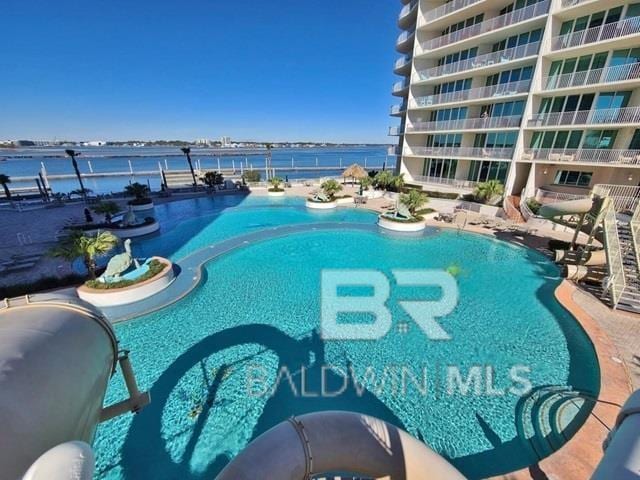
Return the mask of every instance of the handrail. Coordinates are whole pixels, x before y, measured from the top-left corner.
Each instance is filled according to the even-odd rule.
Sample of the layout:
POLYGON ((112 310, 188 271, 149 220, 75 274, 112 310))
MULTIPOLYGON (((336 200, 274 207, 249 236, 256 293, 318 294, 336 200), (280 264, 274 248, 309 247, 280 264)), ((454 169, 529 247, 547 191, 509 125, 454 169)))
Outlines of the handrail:
POLYGON ((410 54, 406 54, 408 55, 404 55, 397 59, 394 65, 394 69, 398 69, 410 63, 412 59, 412 55, 410 54))
POLYGON ((406 105, 402 104, 403 105, 395 105, 391 106, 390 113, 392 115, 398 114, 406 110, 406 105))
POLYGON ((630 64, 618 65, 616 66, 557 75, 550 75, 543 78, 543 82, 545 85, 545 90, 559 89, 606 83, 610 83, 635 79, 640 78, 640 63, 628 63, 630 64))
POLYGON ((411 30, 402 32, 398 37, 396 42, 396 46, 405 42, 415 33, 415 28, 411 30))
POLYGON ((535 4, 509 12, 500 16, 494 17, 476 24, 436 38, 422 42, 421 47, 423 51, 429 51, 488 32, 521 22, 526 21, 541 15, 547 14, 550 4, 549 0, 544 0, 535 4))
POLYGON ((640 202, 640 187, 626 185, 604 184, 596 184, 593 190, 594 193, 602 197, 608 197, 612 199, 615 211, 618 213, 635 211, 636 207, 640 202))
POLYGON ((528 92, 531 84, 531 80, 523 80, 521 81, 494 85, 444 93, 424 96, 414 98, 412 105, 416 107, 427 107, 432 105, 455 102, 459 101, 480 99, 492 97, 501 97, 514 95, 528 92))
POLYGON ((497 65, 511 61, 520 59, 538 54, 540 42, 531 43, 476 56, 476 57, 417 71, 418 79, 423 81, 442 76, 469 70, 473 70, 493 65, 497 65))
POLYGON ((444 185, 451 186, 457 188, 464 188, 471 189, 476 187, 477 182, 465 180, 451 179, 443 177, 422 176, 414 175, 413 180, 417 182, 432 184, 437 185, 444 185))
POLYGON ((581 110, 567 112, 539 113, 532 116, 528 123, 528 127, 556 126, 567 125, 619 124, 640 123, 640 107, 624 107, 624 108, 581 110))
POLYGON ((405 5, 401 10, 399 14, 399 21, 402 21, 405 17, 411 13, 414 8, 418 6, 418 1, 416 0, 412 0, 409 4, 405 5))
POLYGON ((640 33, 640 17, 631 17, 612 23, 605 23, 597 27, 594 27, 579 31, 557 36, 552 39, 551 50, 558 50, 612 39, 635 34, 640 33))
POLYGON ((556 163, 567 162, 577 162, 597 164, 617 164, 640 165, 640 150, 616 149, 564 149, 542 148, 526 148, 521 156, 521 161, 546 160, 556 163))
POLYGON ((634 246, 635 259, 638 265, 640 265, 640 202, 635 210, 629 225, 630 227, 632 238, 633 248, 634 246))
POLYGON ((612 201, 606 197, 603 206, 604 209, 603 226, 605 246, 609 276, 606 288, 610 291, 613 308, 616 308, 625 289, 626 285, 624 274, 624 267, 618 233, 616 212, 612 201))
POLYGON ((539 187, 536 192, 534 199, 542 204, 552 203, 560 201, 575 200, 581 199, 588 198, 588 195, 581 195, 561 192, 557 192, 549 190, 539 187))
POLYGON ((514 148, 493 148, 471 147, 408 147, 407 154, 416 156, 432 156, 452 158, 463 157, 486 159, 512 159, 514 148))
POLYGON ((409 83, 406 79, 397 82, 393 84, 392 89, 393 92, 398 92, 403 90, 409 87, 409 83))
POLYGON ((406 127, 406 132, 424 132, 448 130, 460 130, 473 129, 471 130, 498 128, 518 128, 521 122, 522 116, 498 116, 494 117, 479 117, 450 120, 423 122, 414 122, 406 127))
POLYGON ((438 19, 455 11, 472 5, 483 0, 453 0, 447 3, 446 3, 428 11, 424 15, 425 21, 428 22, 438 19))

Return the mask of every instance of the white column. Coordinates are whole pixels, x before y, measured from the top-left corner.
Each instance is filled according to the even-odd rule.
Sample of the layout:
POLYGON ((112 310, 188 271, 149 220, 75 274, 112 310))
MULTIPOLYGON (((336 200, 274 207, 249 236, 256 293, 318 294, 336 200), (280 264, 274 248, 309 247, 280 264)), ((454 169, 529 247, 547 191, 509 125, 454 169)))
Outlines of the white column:
POLYGON ((46 187, 46 188, 50 188, 49 182, 48 180, 46 168, 43 161, 42 163, 41 161, 41 173, 45 183, 46 187))
POLYGON ((221 169, 220 161, 220 157, 217 157, 217 170, 220 171, 221 169))
POLYGON ((92 165, 90 160, 87 161, 87 162, 90 173, 93 173, 93 170, 92 165))
POLYGON ((133 170, 131 160, 128 160, 129 168, 131 174, 133 174, 133 170))

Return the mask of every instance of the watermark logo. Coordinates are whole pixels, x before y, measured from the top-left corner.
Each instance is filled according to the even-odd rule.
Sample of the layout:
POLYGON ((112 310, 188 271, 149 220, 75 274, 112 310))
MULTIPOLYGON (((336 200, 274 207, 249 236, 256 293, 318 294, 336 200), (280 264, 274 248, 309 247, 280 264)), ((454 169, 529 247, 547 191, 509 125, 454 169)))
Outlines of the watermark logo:
MULTIPOLYGON (((323 270, 321 276, 321 337, 326 340, 375 340, 384 337, 392 327, 392 315, 386 305, 391 293, 390 281, 382 272, 375 270, 323 270), (339 322, 340 313, 365 313, 372 316, 373 322, 363 324, 357 323, 339 322), (339 295, 339 287, 368 287, 374 294, 366 296, 339 295)), ((440 324, 437 319, 451 313, 458 303, 459 291, 455 278, 448 272, 441 270, 426 270, 393 270, 392 274, 398 286, 437 287, 441 290, 441 297, 436 300, 423 301, 407 300, 398 302, 429 339, 438 341, 452 338, 440 324)))

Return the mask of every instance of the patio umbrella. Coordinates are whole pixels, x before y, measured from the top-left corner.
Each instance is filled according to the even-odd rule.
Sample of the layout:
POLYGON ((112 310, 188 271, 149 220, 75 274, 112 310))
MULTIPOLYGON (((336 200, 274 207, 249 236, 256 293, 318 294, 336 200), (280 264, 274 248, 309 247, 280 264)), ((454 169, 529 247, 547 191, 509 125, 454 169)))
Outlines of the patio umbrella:
POLYGON ((352 178, 352 184, 355 179, 360 179, 365 177, 368 175, 366 170, 358 164, 353 164, 344 170, 342 177, 345 178, 352 178))

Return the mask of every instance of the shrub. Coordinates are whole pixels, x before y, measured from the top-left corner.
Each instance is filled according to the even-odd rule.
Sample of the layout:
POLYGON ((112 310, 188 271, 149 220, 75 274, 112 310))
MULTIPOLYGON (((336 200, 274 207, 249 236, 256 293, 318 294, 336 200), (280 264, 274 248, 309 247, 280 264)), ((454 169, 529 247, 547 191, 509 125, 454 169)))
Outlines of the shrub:
POLYGON ((108 214, 113 215, 119 212, 120 208, 116 202, 110 201, 102 201, 93 207, 93 211, 98 214, 104 214, 104 215, 108 214))
POLYGON ((243 179, 247 182, 260 182, 261 178, 261 174, 260 171, 256 170, 247 170, 249 171, 245 171, 243 175, 243 179))
POLYGON ((267 190, 273 192, 280 192, 285 191, 279 186, 283 183, 283 179, 279 177, 275 176, 270 179, 269 178, 269 183, 273 186, 267 190))
POLYGON ((333 200, 336 194, 342 190, 342 186, 339 182, 334 179, 328 179, 323 182, 320 186, 326 196, 331 200, 333 200))
MULTIPOLYGON (((126 195, 135 197, 135 201, 140 201, 147 198, 150 194, 150 190, 148 186, 140 183, 136 182, 126 186, 125 187, 124 191, 126 195)), ((133 201, 129 204, 134 204, 133 201)))
POLYGON ((534 198, 530 198, 526 200, 526 203, 529 208, 534 215, 537 215, 540 208, 542 206, 540 202, 539 202, 534 198))
POLYGON ((143 275, 134 280, 128 280, 124 279, 117 282, 108 283, 104 283, 97 280, 89 280, 84 284, 90 288, 105 290, 124 288, 141 283, 154 277, 164 270, 166 264, 154 259, 149 264, 149 270, 143 275))

